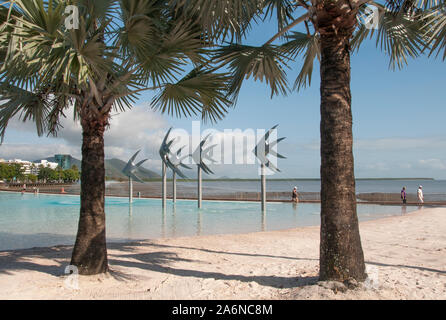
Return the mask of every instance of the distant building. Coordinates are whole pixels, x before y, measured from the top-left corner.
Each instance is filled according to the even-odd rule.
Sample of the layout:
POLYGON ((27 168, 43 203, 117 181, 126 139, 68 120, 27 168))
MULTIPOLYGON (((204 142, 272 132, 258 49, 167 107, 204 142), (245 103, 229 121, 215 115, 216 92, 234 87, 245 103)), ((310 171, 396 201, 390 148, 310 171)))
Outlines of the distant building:
POLYGON ((24 169, 23 173, 26 175, 33 174, 33 166, 32 162, 19 159, 15 159, 11 160, 3 160, 2 162, 10 164, 18 164, 24 169))
POLYGON ((72 156, 70 155, 65 155, 57 154, 56 156, 55 154, 55 159, 59 166, 64 170, 71 169, 72 163, 72 156))
POLYGON ((34 175, 38 175, 40 170, 40 166, 47 167, 52 168, 50 169, 55 169, 58 167, 58 163, 52 162, 50 162, 46 160, 41 160, 40 162, 36 162, 34 163, 29 161, 18 159, 8 160, 0 159, 0 163, 15 164, 20 164, 23 169, 24 169, 23 174, 28 175, 32 174, 34 175))
POLYGON ((8 160, 8 163, 13 164, 20 164, 24 171, 23 173, 26 175, 32 174, 32 162, 19 159, 15 159, 13 160, 8 160))
POLYGON ((56 162, 50 162, 46 160, 41 160, 41 161, 34 164, 38 167, 42 166, 44 167, 48 167, 54 170, 55 169, 60 165, 56 162))

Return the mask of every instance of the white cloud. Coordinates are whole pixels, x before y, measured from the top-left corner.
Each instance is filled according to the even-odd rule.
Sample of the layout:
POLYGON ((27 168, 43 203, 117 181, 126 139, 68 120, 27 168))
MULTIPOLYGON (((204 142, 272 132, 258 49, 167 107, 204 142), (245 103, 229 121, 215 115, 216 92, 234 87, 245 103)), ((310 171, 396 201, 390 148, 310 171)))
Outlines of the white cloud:
POLYGON ((399 165, 401 167, 399 168, 406 169, 410 169, 414 166, 412 164, 408 163, 403 163, 399 165))
POLYGON ((446 161, 445 161, 438 159, 429 159, 423 160, 423 159, 418 161, 421 167, 431 169, 442 170, 446 170, 446 161))
POLYGON ((442 137, 427 137, 425 138, 393 138, 371 139, 366 139, 356 140, 354 143, 354 149, 357 150, 384 151, 391 151, 409 149, 424 149, 432 147, 439 148, 446 148, 446 138, 442 137))
POLYGON ((358 169, 362 169, 380 171, 388 171, 390 170, 389 165, 383 162, 379 162, 377 163, 369 163, 362 166, 358 166, 358 169))
MULTIPOLYGON (((355 154, 355 173, 357 177, 423 177, 446 178, 446 151, 446 137, 400 138, 364 139, 355 140, 354 150, 355 154)), ((130 110, 112 117, 110 129, 105 134, 105 148, 106 158, 117 158, 125 160, 138 149, 143 149, 138 159, 150 158, 143 166, 160 172, 162 163, 159 159, 158 150, 166 130, 169 125, 166 119, 162 115, 152 112, 146 107, 138 106, 130 110)), ((16 119, 10 122, 5 143, 0 146, 0 158, 21 158, 27 160, 34 160, 54 155, 56 153, 68 153, 80 159, 81 145, 81 129, 78 123, 72 122, 72 114, 67 113, 67 118, 62 121, 64 128, 60 132, 57 139, 49 138, 43 138, 39 140, 35 138, 35 128, 33 123, 24 123, 16 119)), ((283 172, 276 177, 318 177, 320 161, 319 148, 320 140, 299 140, 295 139, 286 140, 278 145, 278 152, 284 155, 288 158, 279 160, 278 166, 283 172)), ((211 169, 216 172, 215 177, 223 176, 236 177, 256 177, 258 164, 246 165, 222 165, 210 164, 211 169)), ((239 142, 232 150, 233 161, 240 162, 251 151, 245 149, 239 142)), ((214 139, 222 141, 226 139, 239 138, 243 136, 242 132, 225 133, 220 130, 214 139)), ((193 171, 186 170, 188 176, 194 177, 196 173, 195 166, 193 171)), ((190 128, 183 128, 184 133, 191 134, 190 128)), ((178 135, 174 130, 172 135, 178 135)), ((223 151, 220 156, 224 156, 223 151)))
POLYGON ((66 154, 70 154, 77 158, 80 158, 80 149, 74 146, 70 146, 65 144, 38 144, 40 145, 32 144, 11 144, 5 143, 0 146, 0 158, 9 159, 15 158, 32 161, 52 156, 58 153, 66 154))
MULTIPOLYGON (((153 112, 146 107, 138 106, 119 114, 113 114, 110 122, 110 126, 105 135, 105 150, 106 158, 119 158, 124 159, 129 156, 138 149, 142 149, 141 154, 146 157, 155 155, 164 134, 165 129, 168 125, 167 121, 159 114, 153 112)), ((42 139, 45 142, 38 144, 31 144, 5 143, 0 146, 0 156, 4 158, 15 158, 20 157, 26 159, 33 160, 50 156, 56 153, 69 153, 76 157, 80 157, 81 150, 82 132, 79 122, 73 121, 71 109, 66 112, 67 118, 63 118, 61 121, 62 128, 56 138, 42 139)), ((31 122, 23 122, 17 118, 10 121, 7 131, 12 130, 35 134, 35 125, 31 122)))

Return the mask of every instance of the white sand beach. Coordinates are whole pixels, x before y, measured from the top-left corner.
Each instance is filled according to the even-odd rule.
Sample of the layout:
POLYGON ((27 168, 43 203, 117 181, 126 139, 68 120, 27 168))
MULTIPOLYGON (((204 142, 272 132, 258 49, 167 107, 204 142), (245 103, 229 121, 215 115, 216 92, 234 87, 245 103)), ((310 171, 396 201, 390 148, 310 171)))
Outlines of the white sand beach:
POLYGON ((207 236, 153 240, 122 244, 109 244, 110 274, 89 277, 79 276, 78 289, 72 289, 73 282, 64 275, 64 269, 70 262, 71 246, 62 246, 0 252, 0 299, 446 299, 446 208, 426 208, 409 214, 360 223, 360 229, 365 257, 371 279, 354 290, 346 290, 343 284, 318 283, 319 227, 309 227, 280 231, 232 235, 207 236))

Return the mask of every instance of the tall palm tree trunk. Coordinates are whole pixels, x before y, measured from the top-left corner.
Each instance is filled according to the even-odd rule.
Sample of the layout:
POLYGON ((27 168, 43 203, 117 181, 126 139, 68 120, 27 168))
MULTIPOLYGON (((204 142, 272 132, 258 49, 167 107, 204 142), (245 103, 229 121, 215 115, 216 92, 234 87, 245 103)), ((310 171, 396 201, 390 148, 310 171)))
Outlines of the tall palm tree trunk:
POLYGON ((104 133, 107 122, 107 116, 102 119, 96 119, 90 114, 89 116, 81 115, 81 121, 83 132, 81 173, 81 204, 78 231, 75 244, 72 255, 71 264, 77 266, 79 274, 88 275, 103 273, 108 271, 107 249, 106 250, 105 213, 104 207, 105 197, 105 176, 104 153, 104 133))
POLYGON ((335 32, 321 33, 321 123, 320 127, 321 137, 321 235, 320 250, 320 280, 331 280, 344 281, 352 278, 362 282, 366 278, 363 253, 360 238, 356 206, 353 150, 352 122, 350 80, 350 51, 349 44, 350 34, 339 34, 335 32))

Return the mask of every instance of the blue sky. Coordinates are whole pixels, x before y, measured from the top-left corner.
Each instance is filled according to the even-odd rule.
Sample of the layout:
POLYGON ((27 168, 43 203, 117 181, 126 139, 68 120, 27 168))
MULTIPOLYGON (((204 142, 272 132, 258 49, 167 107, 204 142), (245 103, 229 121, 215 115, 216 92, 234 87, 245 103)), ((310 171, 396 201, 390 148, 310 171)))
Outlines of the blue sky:
MULTIPOLYGON (((355 143, 355 172, 357 177, 432 177, 438 179, 446 179, 446 132, 444 123, 446 118, 446 94, 445 85, 446 63, 439 59, 423 57, 413 60, 402 70, 391 71, 388 66, 388 57, 375 46, 373 39, 363 45, 358 53, 353 54, 351 63, 352 71, 352 93, 353 127, 355 143)), ((271 99, 269 89, 264 83, 249 81, 245 82, 235 108, 230 111, 224 120, 211 126, 219 130, 228 129, 267 129, 279 123, 278 134, 288 138, 279 145, 279 152, 286 155, 287 159, 278 161, 283 172, 274 177, 297 177, 308 178, 319 177, 319 104, 319 67, 316 63, 310 88, 271 99)), ((157 145, 165 129, 171 126, 191 131, 191 119, 178 119, 148 111, 151 94, 144 94, 133 110, 126 115, 120 115, 119 124, 112 123, 110 135, 106 142, 106 156, 125 158, 138 148, 132 131, 142 139, 152 139, 145 148, 146 155, 153 158, 146 167, 159 171, 159 162, 155 157, 157 145), (131 138, 121 137, 126 127, 131 138)), ((59 152, 69 152, 78 157, 80 152, 80 137, 79 128, 69 128, 57 138, 38 138, 29 123, 25 125, 15 122, 7 132, 5 142, 0 148, 0 158, 27 158, 34 161, 45 154, 49 156, 59 152)), ((255 177, 257 173, 256 165, 244 166, 222 165, 214 167, 217 176, 244 177, 255 177)), ((270 22, 255 29, 249 36, 249 43, 260 44, 275 34, 275 28, 270 22)), ((300 63, 296 61, 287 72, 291 85, 299 71, 300 63)))

